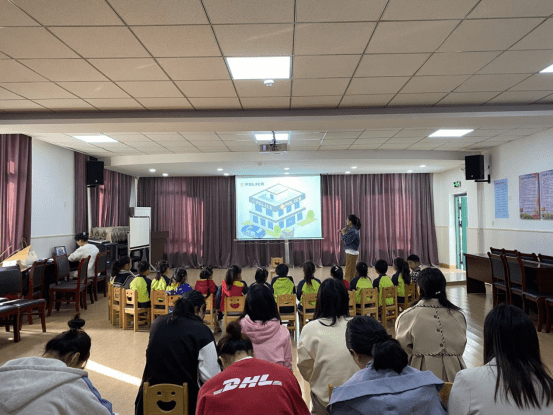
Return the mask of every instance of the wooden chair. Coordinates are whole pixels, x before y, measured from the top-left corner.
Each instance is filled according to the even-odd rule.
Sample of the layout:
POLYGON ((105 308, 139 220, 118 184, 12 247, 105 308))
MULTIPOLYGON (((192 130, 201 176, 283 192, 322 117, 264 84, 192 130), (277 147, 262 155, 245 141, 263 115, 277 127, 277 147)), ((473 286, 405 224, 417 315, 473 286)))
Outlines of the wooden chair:
POLYGON ((14 337, 13 335, 14 344, 20 341, 20 311, 18 307, 14 305, 4 305, 4 303, 0 303, 0 326, 5 326, 7 333, 10 329, 10 325, 13 326, 14 337))
POLYGON ((439 395, 442 402, 447 409, 447 407, 448 402, 450 393, 453 383, 451 382, 444 382, 443 388, 439 391, 439 395))
POLYGON ((216 322, 217 316, 213 306, 214 302, 213 300, 214 294, 210 294, 209 296, 203 295, 206 299, 206 304, 205 315, 203 320, 204 324, 205 324, 213 330, 215 330, 216 326, 216 322))
POLYGON ((150 386, 148 382, 144 382, 143 389, 144 415, 189 415, 188 392, 188 387, 185 382, 182 386, 169 384, 161 384, 150 386), (160 402, 165 403, 174 404, 173 409, 167 410, 160 406, 160 402))
POLYGON ((122 310, 124 307, 124 288, 112 286, 112 304, 110 321, 112 325, 117 325, 121 328, 123 325, 123 319, 122 310), (119 323, 117 324, 117 318, 119 318, 119 323))
POLYGON ((97 302, 98 287, 98 283, 103 284, 103 293, 105 298, 106 296, 108 282, 107 273, 107 259, 108 251, 105 252, 101 252, 97 254, 95 262, 95 270, 93 280, 93 288, 94 298, 97 302))
POLYGON ((518 257, 522 259, 524 261, 531 261, 538 262, 538 256, 534 253, 524 253, 518 252, 518 257))
POLYGON ((70 276, 70 264, 67 255, 56 256, 54 255, 53 257, 56 270, 56 274, 55 278, 56 278, 55 284, 59 284, 61 282, 68 280, 70 276))
POLYGON ((269 279, 271 280, 276 274, 276 268, 279 264, 284 263, 284 258, 280 257, 271 257, 270 269, 269 274, 269 279))
POLYGON ((229 297, 225 297, 225 303, 224 320, 226 325, 231 321, 238 320, 243 312, 245 305, 245 296, 233 296, 229 297))
POLYGON ((360 314, 363 316, 371 316, 378 320, 379 320, 379 308, 378 304, 379 300, 379 294, 377 288, 366 288, 361 290, 360 314))
POLYGON ((111 284, 107 284, 108 298, 108 319, 111 323, 111 313, 113 301, 113 285, 111 284))
POLYGON ((168 314, 168 310, 167 297, 165 290, 152 290, 150 294, 151 310, 151 323, 159 316, 168 314))
POLYGON ((416 294, 417 288, 415 283, 412 283, 408 285, 405 285, 405 294, 403 302, 398 302, 398 306, 401 310, 401 312, 409 308, 416 300, 416 294))
POLYGON ((394 285, 393 287, 388 287, 382 288, 382 304, 381 308, 382 324, 386 329, 388 320, 396 320, 399 314, 398 312, 397 289, 394 285), (393 299, 393 305, 386 305, 386 299, 391 299, 389 298, 393 299))
POLYGON ((281 320, 288 322, 287 327, 291 335, 294 335, 296 330, 297 309, 296 302, 296 296, 293 294, 285 294, 277 296, 277 306, 280 314, 281 320), (281 313, 281 307, 293 307, 293 313, 281 313))
POLYGON ((490 247, 490 252, 495 255, 502 255, 504 253, 504 249, 490 247))
POLYGON ((506 261, 509 279, 510 282, 518 283, 521 285, 511 289, 511 295, 521 295, 523 306, 525 313, 529 314, 528 306, 528 302, 532 302, 536 303, 538 318, 538 322, 537 331, 540 332, 546 319, 547 310, 546 301, 551 294, 540 292, 537 283, 528 280, 523 262, 520 257, 512 258, 510 257, 506 257, 506 261))
POLYGON ((509 304, 509 293, 506 272, 505 261, 503 255, 499 255, 493 254, 489 252, 488 255, 490 259, 492 278, 492 286, 493 306, 495 307, 499 302, 499 297, 503 291, 505 295, 505 302, 509 304))
POLYGON ((355 316, 356 314, 356 308, 355 291, 348 291, 349 301, 349 308, 350 316, 355 316))
MULTIPOLYGON (((515 297, 520 297, 521 305, 524 305, 523 292, 523 279, 525 279, 524 272, 524 267, 521 259, 517 256, 518 257, 505 256, 504 260, 506 275, 506 279, 509 297, 509 304, 514 305, 515 297)), ((527 309, 524 307, 525 311, 527 309)))
POLYGON ((546 333, 550 333, 551 331, 552 322, 553 318, 553 297, 550 297, 546 299, 545 304, 546 316, 547 314, 546 321, 546 333))
POLYGON ((87 301, 86 297, 87 289, 87 272, 90 255, 80 261, 78 269, 78 276, 76 281, 68 281, 59 283, 50 287, 50 300, 48 312, 48 316, 50 316, 53 305, 56 304, 56 310, 59 311, 61 303, 64 301, 71 302, 75 302, 76 306, 76 313, 79 313, 79 308, 80 304, 86 311, 87 307, 87 301))
POLYGON ((307 322, 314 319, 314 314, 316 305, 317 297, 317 293, 302 293, 301 302, 302 306, 302 310, 298 310, 299 317, 300 321, 300 332, 307 322))
POLYGON ((174 307, 175 302, 182 296, 178 295, 167 295, 166 293, 166 306, 165 313, 166 315, 170 313, 171 311, 169 310, 173 307, 174 307))
POLYGON ((538 256, 539 261, 545 263, 549 264, 553 264, 553 256, 549 256, 540 254, 538 256))
MULTIPOLYGON (((28 292, 24 299, 44 298, 44 272, 47 264, 46 260, 43 261, 35 261, 33 264, 29 273, 28 292)), ((28 313, 28 321, 29 325, 34 324, 32 319, 33 313, 28 313)))
POLYGON ((124 302, 123 315, 123 328, 124 330, 128 329, 128 325, 129 321, 128 316, 133 316, 134 328, 134 332, 138 332, 138 328, 141 323, 143 323, 145 327, 149 329, 151 320, 150 317, 150 308, 138 308, 138 296, 136 290, 122 290, 124 302))
POLYGON ((517 257, 519 253, 518 252, 517 250, 509 250, 503 249, 503 255, 513 257, 517 257))

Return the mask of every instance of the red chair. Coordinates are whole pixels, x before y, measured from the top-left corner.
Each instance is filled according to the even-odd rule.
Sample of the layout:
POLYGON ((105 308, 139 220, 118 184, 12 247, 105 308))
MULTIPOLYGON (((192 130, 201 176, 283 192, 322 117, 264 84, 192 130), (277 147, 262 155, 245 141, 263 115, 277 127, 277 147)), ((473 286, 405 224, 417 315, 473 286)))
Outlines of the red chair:
POLYGON ((87 307, 87 301, 86 297, 87 291, 87 278, 88 264, 90 260, 90 255, 80 261, 78 269, 78 276, 76 281, 61 282, 50 287, 50 300, 48 312, 48 316, 50 316, 53 305, 56 304, 56 310, 59 311, 61 303, 65 301, 71 302, 75 302, 76 306, 76 312, 79 313, 79 306, 83 307, 86 311, 87 307))
MULTIPOLYGON (((25 299, 29 299, 44 298, 44 273, 47 263, 45 259, 44 261, 38 261, 34 262, 30 270, 29 277, 29 284, 28 282, 29 289, 26 295, 25 294, 25 299)), ((28 313, 28 322, 30 325, 33 324, 32 317, 33 313, 28 313)))
POLYGON ((492 274, 492 285, 493 305, 494 307, 498 304, 499 300, 499 296, 503 291, 505 294, 505 303, 510 304, 508 283, 504 255, 498 255, 487 252, 490 259, 492 274))

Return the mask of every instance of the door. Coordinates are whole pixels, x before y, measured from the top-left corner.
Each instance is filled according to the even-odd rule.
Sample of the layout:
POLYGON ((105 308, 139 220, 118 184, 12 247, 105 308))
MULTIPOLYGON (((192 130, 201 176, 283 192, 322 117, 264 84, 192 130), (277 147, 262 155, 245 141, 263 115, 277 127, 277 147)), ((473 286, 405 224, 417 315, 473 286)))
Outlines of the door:
POLYGON ((460 195, 454 197, 455 213, 456 246, 457 265, 457 269, 466 270, 465 263, 465 259, 464 255, 467 251, 467 228, 468 224, 467 205, 467 195, 460 195))

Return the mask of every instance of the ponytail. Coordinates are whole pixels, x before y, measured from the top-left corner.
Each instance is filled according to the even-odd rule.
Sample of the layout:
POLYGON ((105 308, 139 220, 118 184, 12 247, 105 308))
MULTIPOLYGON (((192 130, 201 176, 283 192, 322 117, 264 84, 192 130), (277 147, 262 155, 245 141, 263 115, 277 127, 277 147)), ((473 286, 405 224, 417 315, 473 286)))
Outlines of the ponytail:
POLYGON ((334 265, 331 269, 330 272, 332 277, 342 281, 344 277, 343 273, 343 269, 339 266, 338 265, 334 265))
POLYGON ((457 311, 461 311, 461 309, 450 302, 447 297, 446 290, 446 280, 442 272, 436 268, 425 268, 420 274, 417 280, 417 284, 420 288, 421 296, 420 294, 421 299, 438 299, 439 303, 449 311, 453 310, 457 311))
POLYGON ((48 341, 45 347, 45 353, 55 353, 61 358, 68 355, 79 353, 79 362, 85 362, 90 358, 91 340, 88 334, 82 330, 86 322, 77 314, 73 319, 68 322, 69 330, 60 334, 48 341))
POLYGON ((233 355, 240 351, 243 351, 247 353, 253 353, 253 345, 250 339, 246 334, 242 333, 242 329, 240 321, 236 320, 229 323, 226 328, 226 333, 219 341, 217 345, 217 352, 219 356, 224 355, 233 355))
POLYGON ((213 275, 213 271, 211 267, 203 267, 199 275, 199 278, 202 279, 208 279, 213 275))
POLYGON ((316 267, 313 261, 305 261, 303 265, 304 278, 306 283, 310 286, 312 286, 312 281, 314 278, 316 267))
POLYGON ((120 258, 120 259, 113 263, 112 267, 111 276, 113 277, 117 276, 120 271, 128 264, 131 263, 131 259, 127 256, 124 256, 120 258))
POLYGON ((185 268, 179 267, 175 272, 172 278, 172 281, 178 285, 176 286, 179 286, 183 284, 187 281, 187 272, 185 268))
POLYGON ((348 219, 352 224, 355 227, 359 230, 361 227, 361 222, 359 218, 355 215, 351 214, 348 217, 348 219))
POLYGON ((394 264, 397 268, 397 273, 398 271, 401 275, 404 281, 405 285, 407 285, 411 284, 411 280, 410 269, 407 261, 400 257, 398 257, 394 259, 394 264))
POLYGON ((227 289, 230 289, 234 281, 237 280, 239 275, 241 274, 242 270, 238 265, 231 265, 233 266, 229 267, 226 273, 225 278, 225 282, 227 286, 227 289))
POLYGON ((165 260, 160 260, 156 265, 156 275, 155 280, 158 281, 161 279, 162 275, 166 272, 169 267, 169 263, 165 260))
POLYGON ((356 266, 356 270, 359 277, 364 277, 364 278, 368 277, 368 264, 365 262, 358 262, 356 266))
POLYGON ((203 320, 200 317, 196 315, 196 308, 200 309, 206 305, 206 301, 202 293, 193 290, 186 293, 174 303, 172 313, 169 322, 172 323, 176 322, 178 318, 186 318, 201 321, 203 320))
POLYGON ((349 349, 360 355, 368 356, 373 358, 372 367, 376 370, 394 370, 399 375, 408 364, 408 356, 397 340, 393 339, 379 322, 370 316, 356 316, 347 323, 346 336, 346 344, 349 349))
POLYGON ((256 283, 260 284, 264 284, 267 280, 268 276, 268 272, 267 269, 263 268, 258 268, 256 271, 255 275, 255 279, 256 283))

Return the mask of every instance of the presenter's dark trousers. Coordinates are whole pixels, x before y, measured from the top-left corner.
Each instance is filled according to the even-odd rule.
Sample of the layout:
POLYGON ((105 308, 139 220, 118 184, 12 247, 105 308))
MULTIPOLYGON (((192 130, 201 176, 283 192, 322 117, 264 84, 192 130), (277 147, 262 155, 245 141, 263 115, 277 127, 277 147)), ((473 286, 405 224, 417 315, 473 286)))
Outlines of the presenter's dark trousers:
POLYGON ((345 272, 344 279, 350 282, 355 278, 356 270, 356 265, 359 255, 354 255, 346 254, 346 267, 345 272))

